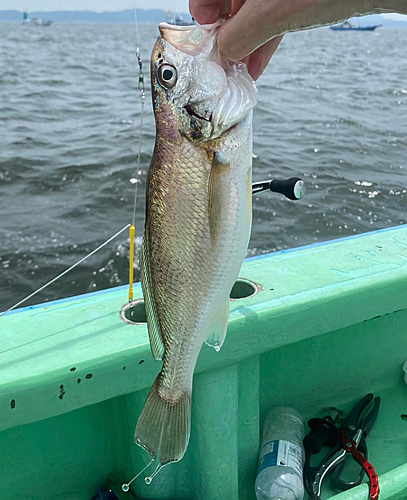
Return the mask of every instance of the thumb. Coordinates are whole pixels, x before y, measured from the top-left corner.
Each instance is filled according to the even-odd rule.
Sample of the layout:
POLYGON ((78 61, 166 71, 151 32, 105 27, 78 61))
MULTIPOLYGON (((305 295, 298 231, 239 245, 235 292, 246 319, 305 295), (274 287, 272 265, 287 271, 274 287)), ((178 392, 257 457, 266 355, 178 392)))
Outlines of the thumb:
POLYGON ((261 75, 265 69, 274 53, 278 47, 282 39, 282 35, 277 37, 273 38, 257 49, 248 56, 245 60, 247 67, 249 73, 253 80, 257 80, 261 75))
POLYGON ((238 12, 223 24, 218 36, 218 46, 221 53, 231 60, 236 61, 241 60, 273 37, 277 33, 273 33, 272 23, 270 23, 270 8, 266 5, 273 0, 261 1, 247 0, 238 12))

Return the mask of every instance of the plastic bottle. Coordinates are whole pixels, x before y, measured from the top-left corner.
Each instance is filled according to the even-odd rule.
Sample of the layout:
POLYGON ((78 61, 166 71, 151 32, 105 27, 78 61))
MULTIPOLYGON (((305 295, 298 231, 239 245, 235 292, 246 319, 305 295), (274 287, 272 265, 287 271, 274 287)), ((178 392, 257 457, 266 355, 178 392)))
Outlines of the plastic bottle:
POLYGON ((257 476, 255 484, 255 491, 257 500, 302 500, 304 495, 303 475, 304 455, 304 450, 302 442, 304 437, 304 426, 302 417, 296 410, 286 407, 277 407, 269 412, 264 423, 262 441, 260 450, 257 476))
POLYGON ((407 385, 407 361, 403 364, 404 377, 404 381, 407 385))

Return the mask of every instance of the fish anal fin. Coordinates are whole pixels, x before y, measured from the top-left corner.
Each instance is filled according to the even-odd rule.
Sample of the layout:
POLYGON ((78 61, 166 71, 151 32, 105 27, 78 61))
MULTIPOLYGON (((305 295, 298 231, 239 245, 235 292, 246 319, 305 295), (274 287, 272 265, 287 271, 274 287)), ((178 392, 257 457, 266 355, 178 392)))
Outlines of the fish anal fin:
POLYGON ((205 342, 208 345, 215 348, 215 350, 219 351, 223 344, 226 336, 228 324, 229 312, 229 301, 227 301, 225 305, 221 308, 214 318, 211 331, 205 342))
POLYGON ((140 276, 142 287, 145 307, 148 330, 149 337, 152 354, 155 360, 162 360, 164 352, 164 346, 161 333, 160 324, 158 318, 154 296, 150 281, 150 273, 149 258, 146 241, 148 240, 147 228, 143 238, 140 254, 140 276))
POLYGON ((191 405, 191 396, 190 392, 186 392, 180 395, 176 401, 168 400, 164 399, 160 394, 161 373, 156 379, 150 390, 143 408, 137 422, 134 437, 135 443, 149 452, 153 459, 157 459, 159 463, 163 465, 181 460, 187 448, 190 435, 191 405))

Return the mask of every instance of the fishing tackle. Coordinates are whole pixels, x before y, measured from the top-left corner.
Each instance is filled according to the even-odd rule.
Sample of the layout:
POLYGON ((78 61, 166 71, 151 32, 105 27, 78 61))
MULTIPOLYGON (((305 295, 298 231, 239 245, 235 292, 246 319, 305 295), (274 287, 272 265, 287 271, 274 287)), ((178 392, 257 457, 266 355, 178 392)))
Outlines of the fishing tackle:
POLYGON ((369 500, 377 500, 379 495, 379 487, 377 475, 373 467, 368 461, 368 452, 366 442, 366 437, 376 420, 380 406, 380 397, 375 397, 369 393, 354 406, 346 417, 340 420, 340 426, 336 426, 339 415, 337 410, 331 409, 331 413, 322 419, 311 419, 308 423, 311 430, 310 434, 304 438, 305 457, 304 474, 304 486, 311 500, 321 500, 321 490, 322 484, 328 472, 332 472, 331 485, 334 489, 346 490, 360 484, 366 474, 368 478, 369 491, 368 496, 369 500), (352 456, 353 460, 360 466, 359 473, 354 480, 342 479, 341 474, 344 468, 345 460, 348 455, 352 456), (331 448, 320 463, 316 466, 311 466, 310 462, 312 455, 319 453, 324 446, 331 448))

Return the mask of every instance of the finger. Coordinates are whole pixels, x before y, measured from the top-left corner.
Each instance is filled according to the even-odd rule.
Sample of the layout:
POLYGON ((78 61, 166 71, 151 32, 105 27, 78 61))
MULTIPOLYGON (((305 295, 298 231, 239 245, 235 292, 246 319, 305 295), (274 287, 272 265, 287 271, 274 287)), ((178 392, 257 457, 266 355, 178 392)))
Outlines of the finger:
POLYGON ((222 17, 228 17, 231 13, 232 8, 232 4, 233 0, 222 0, 218 3, 220 4, 219 7, 220 12, 219 16, 222 17))
POLYGON ((222 26, 218 38, 218 45, 221 52, 229 59, 236 61, 241 60, 271 38, 274 35, 269 35, 270 29, 268 25, 270 24, 269 3, 273 3, 273 0, 259 0, 261 1, 246 0, 241 7, 239 11, 222 26))
MULTIPOLYGON (((318 26, 326 25, 346 19, 355 15, 359 16, 366 13, 383 12, 383 8, 374 6, 375 2, 367 0, 247 0, 236 14, 223 25, 218 37, 218 44, 221 51, 227 58, 236 61, 240 60, 269 40, 287 32, 297 31, 318 26)), ((396 0, 401 3, 407 0, 396 0)))
POLYGON ((213 23, 220 17, 221 13, 221 6, 219 0, 189 0, 189 9, 192 16, 199 24, 208 24, 213 23))
POLYGON ((248 71, 251 76, 254 80, 258 79, 268 64, 271 58, 277 49, 283 37, 279 36, 272 39, 257 49, 246 58, 246 63, 248 71))
POLYGON ((216 22, 220 17, 224 17, 228 16, 231 12, 231 6, 232 0, 189 0, 189 9, 192 16, 199 24, 210 24, 216 22))
POLYGON ((245 2, 247 0, 232 0, 231 5, 230 15, 233 16, 239 11, 245 2))

